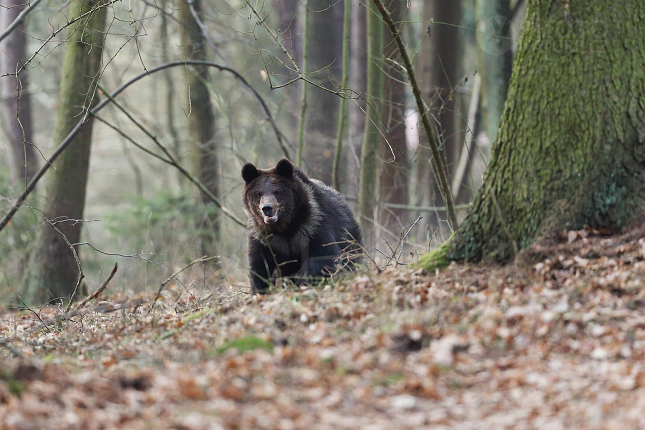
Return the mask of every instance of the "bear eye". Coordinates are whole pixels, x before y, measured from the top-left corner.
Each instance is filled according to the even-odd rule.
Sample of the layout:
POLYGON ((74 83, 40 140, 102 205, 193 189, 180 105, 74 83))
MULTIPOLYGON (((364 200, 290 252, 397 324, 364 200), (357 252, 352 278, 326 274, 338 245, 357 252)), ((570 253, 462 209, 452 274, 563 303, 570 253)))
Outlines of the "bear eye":
POLYGON ((278 190, 277 189, 274 193, 275 197, 276 196, 280 195, 280 191, 278 190))

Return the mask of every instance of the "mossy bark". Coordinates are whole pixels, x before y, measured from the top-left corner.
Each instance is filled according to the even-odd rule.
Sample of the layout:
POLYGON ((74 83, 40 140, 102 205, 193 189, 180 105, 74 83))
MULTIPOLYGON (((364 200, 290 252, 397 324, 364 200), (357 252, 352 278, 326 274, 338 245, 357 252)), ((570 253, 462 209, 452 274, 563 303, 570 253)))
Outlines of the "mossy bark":
POLYGON ((610 1, 562 0, 534 0, 529 2, 511 79, 507 101, 485 180, 469 214, 452 239, 446 256, 451 259, 478 260, 488 256, 502 261, 512 257, 516 250, 529 246, 538 236, 563 228, 579 228, 586 224, 618 229, 643 212, 645 152, 645 44, 645 3, 639 0, 610 1))
MULTIPOLYGON (((30 303, 41 303, 53 298, 69 297, 73 293, 79 274, 78 265, 67 242, 77 244, 80 239, 84 209, 91 143, 93 118, 91 116, 64 153, 54 163, 55 170, 50 171, 50 176, 46 186, 43 213, 52 224, 44 223, 36 238, 34 251, 30 259, 29 270, 25 278, 23 300, 30 303)), ((72 24, 66 41, 60 89, 53 136, 54 145, 61 142, 87 111, 97 103, 96 88, 100 77, 106 10, 103 1, 93 1, 73 0, 70 5, 71 19, 87 14, 85 17, 72 24)))

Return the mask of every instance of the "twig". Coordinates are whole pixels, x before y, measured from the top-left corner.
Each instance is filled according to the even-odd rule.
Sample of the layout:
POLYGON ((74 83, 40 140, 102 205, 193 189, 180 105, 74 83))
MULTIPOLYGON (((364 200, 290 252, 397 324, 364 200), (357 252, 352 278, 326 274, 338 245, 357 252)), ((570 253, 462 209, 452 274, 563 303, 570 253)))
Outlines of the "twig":
POLYGON ((386 245, 390 248, 391 255, 388 255, 382 251, 376 249, 388 258, 388 261, 380 268, 382 269, 386 267, 394 260, 395 266, 404 264, 399 261, 402 255, 403 249, 403 245, 405 241, 409 235, 411 231, 416 225, 423 217, 419 216, 414 222, 403 228, 398 241, 394 249, 388 244, 390 243, 386 241, 386 245))
POLYGON ((28 5, 14 20, 0 35, 0 42, 3 40, 23 22, 26 15, 32 11, 42 0, 35 0, 28 5))
MULTIPOLYGON (((293 144, 289 140, 286 135, 282 132, 272 116, 269 109, 261 95, 237 72, 233 73, 235 78, 252 93, 260 105, 266 117, 273 129, 279 144, 286 158, 291 158, 288 148, 285 145, 285 143, 293 148, 293 144)), ((227 68, 229 67, 228 63, 208 33, 205 26, 194 9, 194 0, 187 0, 191 13, 204 37, 208 43, 215 52, 222 60, 227 68)), ((185 22, 180 24, 185 26, 185 22)))
MULTIPOLYGON (((47 328, 62 321, 67 320, 76 316, 83 316, 90 312, 107 313, 116 311, 132 305, 139 306, 144 302, 143 299, 136 299, 120 304, 111 304, 107 306, 103 304, 95 306, 89 310, 81 312, 80 308, 72 311, 68 313, 64 313, 56 317, 45 320, 42 320, 38 314, 25 305, 25 307, 35 314, 40 322, 40 324, 32 328, 21 333, 23 335, 27 335, 32 334, 42 329, 47 328)), ((9 343, 13 341, 17 336, 13 335, 8 337, 0 338, 0 347, 4 346, 13 352, 13 348, 9 347, 9 343)), ((17 298, 24 304, 19 297, 17 298)))
POLYGON ((105 289, 114 276, 118 269, 118 263, 115 263, 115 265, 108 277, 94 293, 82 301, 74 311, 78 311, 82 309, 90 300, 94 299, 105 290, 105 289))
POLYGON ((154 299, 151 307, 149 313, 150 314, 154 308, 156 304, 156 302, 159 298, 163 289, 166 285, 168 283, 177 276, 185 270, 197 263, 209 261, 220 257, 216 256, 212 256, 208 257, 204 256, 193 261, 176 272, 172 274, 169 278, 162 282, 154 299))
MULTIPOLYGON (((89 118, 97 113, 113 100, 118 95, 134 83, 157 72, 173 67, 189 65, 202 65, 216 68, 221 71, 226 71, 235 75, 240 76, 237 72, 232 69, 211 62, 191 60, 166 63, 156 67, 138 75, 126 82, 109 96, 103 100, 95 107, 86 113, 83 117, 59 145, 51 156, 27 185, 24 190, 0 222, 0 232, 4 229, 25 201, 28 196, 33 190, 35 186, 57 158, 62 154, 82 128, 89 118)), ((241 225, 245 227, 245 223, 241 222, 241 225)))
POLYGON ((440 154, 437 140, 427 116, 421 93, 415 75, 414 70, 406 49, 401 38, 400 33, 390 15, 383 5, 381 0, 373 0, 376 6, 389 29, 396 44, 408 76, 417 105, 424 129, 426 135, 430 144, 432 155, 433 166, 438 177, 439 187, 447 209, 448 220, 452 230, 456 231, 458 224, 454 202, 448 181, 444 164, 440 154))
POLYGON ((26 309, 35 315, 38 320, 43 324, 45 324, 44 323, 39 314, 30 307, 24 302, 20 296, 16 296, 16 300, 20 302, 25 308, 26 309))
MULTIPOLYGON (((142 124, 133 117, 120 103, 113 99, 112 100, 113 104, 120 110, 140 129, 158 146, 170 161, 170 164, 180 171, 183 175, 196 185, 222 212, 242 227, 246 227, 246 223, 239 219, 232 211, 225 207, 217 197, 198 179, 176 161, 170 150, 169 150, 142 124)), ((165 161, 162 157, 160 159, 165 161)))
MULTIPOLYGON (((71 250, 79 271, 78 277, 73 292, 71 296, 67 307, 65 313, 69 312, 74 298, 82 281, 85 277, 80 260, 76 251, 73 244, 71 244, 69 240, 65 234, 61 230, 55 226, 58 222, 69 221, 73 221, 65 217, 65 219, 55 219, 52 221, 45 217, 45 221, 55 230, 59 233, 66 244, 71 250)), ((77 222, 79 220, 74 220, 77 222)))

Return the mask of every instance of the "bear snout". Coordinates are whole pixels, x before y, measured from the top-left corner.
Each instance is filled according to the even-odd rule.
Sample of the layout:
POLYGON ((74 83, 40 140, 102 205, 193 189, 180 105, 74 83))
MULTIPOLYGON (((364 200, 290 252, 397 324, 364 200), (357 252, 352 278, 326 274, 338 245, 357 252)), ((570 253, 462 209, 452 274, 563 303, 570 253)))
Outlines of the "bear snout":
POLYGON ((273 196, 264 196, 260 202, 259 207, 263 215, 263 220, 265 224, 275 224, 278 220, 278 215, 279 209, 277 199, 273 196))

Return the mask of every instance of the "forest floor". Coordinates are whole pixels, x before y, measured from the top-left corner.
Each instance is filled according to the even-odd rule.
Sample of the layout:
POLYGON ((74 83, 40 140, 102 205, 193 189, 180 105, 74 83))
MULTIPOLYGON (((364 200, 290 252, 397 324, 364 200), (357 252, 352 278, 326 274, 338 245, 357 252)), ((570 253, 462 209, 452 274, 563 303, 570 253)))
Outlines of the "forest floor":
POLYGON ((364 273, 318 288, 283 289, 265 296, 250 296, 239 287, 223 283, 206 297, 203 289, 190 290, 178 285, 168 285, 152 310, 153 297, 101 296, 70 318, 47 322, 63 313, 53 306, 36 312, 0 310, 0 429, 15 429, 461 429, 540 428, 548 429, 645 428, 645 231, 641 228, 610 237, 593 230, 569 231, 522 252, 514 262, 505 266, 453 264, 439 273, 426 274, 402 267, 364 273))

